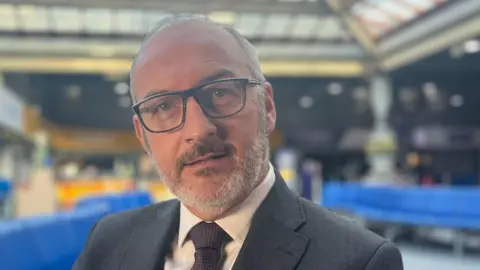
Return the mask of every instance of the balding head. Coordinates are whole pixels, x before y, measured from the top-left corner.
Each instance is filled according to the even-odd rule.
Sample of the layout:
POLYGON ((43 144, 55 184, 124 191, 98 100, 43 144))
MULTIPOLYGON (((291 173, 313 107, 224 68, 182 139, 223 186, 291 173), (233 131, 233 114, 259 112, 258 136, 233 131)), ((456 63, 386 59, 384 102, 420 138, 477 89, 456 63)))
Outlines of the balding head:
POLYGON ((234 28, 228 25, 216 23, 210 20, 205 16, 192 14, 174 14, 166 17, 157 23, 155 27, 147 34, 141 46, 139 51, 133 60, 130 72, 130 90, 133 102, 137 101, 134 84, 134 75, 138 59, 141 57, 145 49, 153 38, 157 36, 163 31, 173 27, 175 27, 187 22, 194 23, 198 22, 203 23, 207 23, 213 25, 229 34, 236 42, 244 54, 248 70, 251 72, 252 77, 264 81, 265 78, 260 68, 260 64, 258 56, 254 47, 247 39, 234 28))

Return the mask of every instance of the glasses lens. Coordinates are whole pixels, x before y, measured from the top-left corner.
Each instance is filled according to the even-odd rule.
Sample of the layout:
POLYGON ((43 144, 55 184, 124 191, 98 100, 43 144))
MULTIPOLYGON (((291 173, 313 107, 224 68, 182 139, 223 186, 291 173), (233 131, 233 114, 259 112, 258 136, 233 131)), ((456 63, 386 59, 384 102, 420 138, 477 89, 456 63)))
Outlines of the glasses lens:
POLYGON ((182 100, 181 96, 177 95, 167 95, 154 98, 142 103, 139 107, 140 114, 145 125, 151 130, 160 132, 174 128, 181 124, 183 111, 182 104, 182 100))
POLYGON ((218 82, 208 85, 201 89, 196 93, 196 97, 201 106, 210 117, 221 117, 233 114, 242 109, 245 98, 245 92, 246 82, 242 80, 232 80, 230 81, 218 82))

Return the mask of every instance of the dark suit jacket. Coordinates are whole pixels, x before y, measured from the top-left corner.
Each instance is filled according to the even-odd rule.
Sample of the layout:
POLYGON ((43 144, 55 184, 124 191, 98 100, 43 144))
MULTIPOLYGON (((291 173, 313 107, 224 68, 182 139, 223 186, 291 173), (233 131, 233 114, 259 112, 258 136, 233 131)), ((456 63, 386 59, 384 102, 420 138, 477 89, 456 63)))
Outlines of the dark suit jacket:
MULTIPOLYGON (((281 177, 276 172, 277 178, 273 188, 254 215, 250 230, 234 265, 234 270, 281 270, 285 269, 324 270, 403 270, 402 259, 398 249, 391 243, 353 222, 339 216, 309 201, 302 199, 289 190, 281 177)), ((179 201, 171 200, 146 207, 108 216, 97 223, 90 235, 85 248, 74 265, 73 270, 158 270, 164 268, 164 257, 168 255, 178 230, 179 222, 179 201)))

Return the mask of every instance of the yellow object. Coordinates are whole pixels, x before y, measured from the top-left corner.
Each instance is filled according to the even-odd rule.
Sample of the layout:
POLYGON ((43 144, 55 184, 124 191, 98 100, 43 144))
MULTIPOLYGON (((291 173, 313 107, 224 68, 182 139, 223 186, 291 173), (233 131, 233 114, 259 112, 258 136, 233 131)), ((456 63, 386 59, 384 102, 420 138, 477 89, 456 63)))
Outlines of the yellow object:
POLYGON ((58 203, 61 208, 70 208, 79 200, 85 197, 110 193, 119 193, 128 191, 134 189, 134 181, 127 179, 118 179, 113 178, 109 179, 78 179, 59 182, 56 186, 58 203))
POLYGON ((281 175, 285 181, 290 181, 294 179, 295 175, 295 173, 293 169, 281 169, 280 172, 281 175))
MULTIPOLYGON (((5 56, 0 58, 0 70, 8 72, 35 72, 46 73, 50 72, 63 73, 82 73, 105 74, 127 74, 131 66, 131 59, 127 58, 95 58, 85 57, 81 58, 69 57, 9 57, 5 56)), ((313 60, 309 61, 281 60, 261 60, 261 66, 263 73, 269 76, 323 76, 346 77, 356 77, 364 75, 365 67, 361 61, 351 60, 340 60, 336 61, 330 60, 313 60)))

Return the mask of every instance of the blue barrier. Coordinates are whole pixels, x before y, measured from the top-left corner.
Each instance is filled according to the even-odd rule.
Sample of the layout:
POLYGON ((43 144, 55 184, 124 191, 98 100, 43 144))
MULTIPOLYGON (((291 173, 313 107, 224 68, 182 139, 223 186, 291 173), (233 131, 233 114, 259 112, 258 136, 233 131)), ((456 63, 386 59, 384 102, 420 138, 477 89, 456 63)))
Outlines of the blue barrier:
POLYGON ((152 200, 148 192, 129 192, 131 193, 115 194, 107 194, 99 196, 89 197, 84 198, 75 204, 76 209, 98 205, 108 205, 112 212, 122 211, 139 207, 144 206, 150 204, 152 200))
POLYGON ((17 270, 63 270, 70 269, 81 251, 91 229, 98 220, 108 214, 143 206, 153 203, 149 194, 144 192, 133 192, 117 195, 104 195, 97 197, 86 198, 78 203, 72 212, 61 212, 51 216, 42 216, 26 218, 5 222, 0 222, 0 269, 17 270))
POLYGON ((458 229, 480 229, 480 188, 461 188, 431 187, 427 188, 415 187, 409 187, 365 186, 354 184, 333 183, 325 185, 322 203, 326 207, 351 212, 371 220, 423 226, 444 227, 458 229))
POLYGON ((26 224, 19 221, 11 221, 13 222, 0 223, 0 262, 3 269, 28 270, 38 269, 37 266, 41 265, 40 253, 38 251, 36 245, 31 244, 31 236, 26 231, 26 224))
POLYGON ((0 200, 1 200, 9 194, 11 190, 11 185, 10 181, 4 180, 5 179, 0 179, 0 200))

